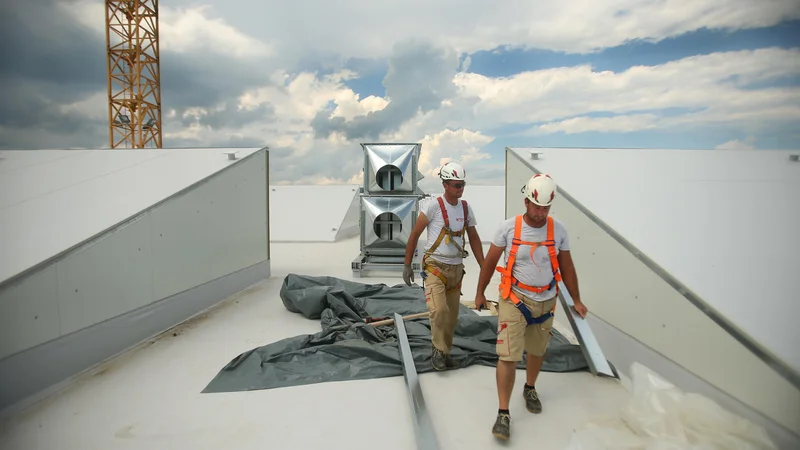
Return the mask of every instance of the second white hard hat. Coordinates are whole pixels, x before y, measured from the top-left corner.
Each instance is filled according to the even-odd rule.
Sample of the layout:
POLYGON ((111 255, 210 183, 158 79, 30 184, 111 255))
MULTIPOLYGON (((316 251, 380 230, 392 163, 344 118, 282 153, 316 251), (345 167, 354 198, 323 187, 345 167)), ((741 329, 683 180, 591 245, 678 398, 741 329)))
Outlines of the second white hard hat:
POLYGON ((440 170, 439 176, 443 180, 455 180, 464 181, 466 177, 466 173, 464 168, 460 165, 456 163, 452 162, 447 162, 440 170))
POLYGON ((525 194, 528 199, 535 204, 541 206, 550 206, 554 200, 557 186, 549 174, 536 174, 530 178, 525 188, 525 194))

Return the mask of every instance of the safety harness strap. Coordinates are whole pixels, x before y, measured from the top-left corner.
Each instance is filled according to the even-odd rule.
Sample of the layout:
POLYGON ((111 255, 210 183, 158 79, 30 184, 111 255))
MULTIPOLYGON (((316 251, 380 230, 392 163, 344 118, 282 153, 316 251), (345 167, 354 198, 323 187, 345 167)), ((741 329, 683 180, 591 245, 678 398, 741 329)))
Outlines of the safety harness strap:
POLYGON ((536 324, 544 322, 555 315, 555 305, 552 310, 541 316, 537 317, 533 317, 529 309, 516 295, 512 293, 512 301, 517 308, 524 316, 528 325, 536 324))
MULTIPOLYGON (((444 224, 434 244, 426 251, 426 255, 432 254, 440 244, 443 238, 446 238, 447 243, 449 243, 452 237, 459 237, 464 235, 466 229, 468 209, 467 202, 462 200, 462 205, 464 213, 464 227, 458 231, 452 231, 450 227, 449 218, 443 199, 441 196, 437 198, 443 218, 444 224)), ((466 257, 464 249, 458 243, 454 241, 454 244, 462 254, 462 257, 466 257)))
MULTIPOLYGON (((460 230, 456 232, 450 231, 449 235, 454 236, 462 236, 466 228, 468 211, 467 201, 461 200, 462 205, 464 217, 464 227, 460 230)), ((446 207, 445 208, 443 197, 439 196, 437 200, 444 219, 444 229, 450 230, 449 219, 446 207)))
MULTIPOLYGON (((426 270, 431 273, 435 276, 439 278, 446 287, 447 281, 443 273, 435 267, 426 266, 422 273, 424 277, 424 271, 426 270)), ((450 289, 446 289, 446 292, 448 292, 461 289, 463 278, 458 284, 458 285, 450 289)))
MULTIPOLYGON (((464 216, 464 227, 458 231, 452 231, 450 227, 449 217, 442 196, 437 198, 444 221, 444 225, 436 239, 429 249, 423 254, 421 268, 421 275, 425 280, 425 271, 428 270, 426 261, 429 256, 432 255, 441 243, 444 238, 448 244, 452 242, 461 254, 462 258, 466 258, 468 254, 460 244, 450 238, 455 237, 464 236, 468 218, 468 206, 466 201, 461 200, 464 216)), ((432 269, 431 272, 439 278, 446 284, 446 279, 438 270, 432 269)))
POLYGON ((512 285, 524 290, 539 293, 547 291, 555 287, 558 294, 561 277, 555 248, 554 229, 553 217, 547 216, 547 237, 545 241, 539 242, 528 242, 521 239, 523 215, 516 216, 514 234, 508 260, 506 267, 499 266, 495 268, 501 275, 500 296, 504 299, 510 299, 523 315, 528 325, 541 323, 554 316, 556 305, 547 313, 535 319, 527 307, 511 289, 512 285), (513 268, 518 250, 520 245, 528 245, 532 247, 530 254, 533 261, 533 253, 539 245, 547 246, 554 277, 553 281, 546 286, 530 286, 522 283, 513 276, 513 268))

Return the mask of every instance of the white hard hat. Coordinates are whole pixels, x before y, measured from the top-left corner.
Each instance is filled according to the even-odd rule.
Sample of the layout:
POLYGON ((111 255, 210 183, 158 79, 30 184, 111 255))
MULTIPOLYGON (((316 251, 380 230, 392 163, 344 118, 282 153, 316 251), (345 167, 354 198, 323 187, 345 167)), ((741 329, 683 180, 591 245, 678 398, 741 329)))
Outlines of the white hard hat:
POLYGON ((466 173, 464 168, 460 165, 456 163, 452 162, 447 162, 440 170, 439 176, 443 180, 455 180, 464 181, 466 177, 466 173))
POLYGON ((536 174, 529 180, 525 188, 525 194, 528 199, 535 204, 541 206, 550 206, 555 198, 556 190, 556 185, 549 174, 536 174))

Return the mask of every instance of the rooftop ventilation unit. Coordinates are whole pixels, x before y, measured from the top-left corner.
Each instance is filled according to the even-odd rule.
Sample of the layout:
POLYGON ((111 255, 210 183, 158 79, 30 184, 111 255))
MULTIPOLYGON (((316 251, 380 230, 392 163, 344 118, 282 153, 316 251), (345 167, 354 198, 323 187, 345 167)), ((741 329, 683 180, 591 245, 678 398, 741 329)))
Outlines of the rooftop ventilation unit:
MULTIPOLYGON (((361 145, 364 152, 364 178, 360 196, 360 254, 352 261, 352 269, 355 276, 362 276, 365 271, 381 270, 402 271, 408 239, 418 216, 420 198, 424 195, 418 188, 418 182, 422 177, 418 170, 418 162, 421 150, 421 144, 374 143, 361 145)), ((411 266, 417 273, 420 269, 419 258, 415 255, 411 266)))
POLYGON ((421 148, 421 144, 361 144, 364 154, 364 191, 372 194, 397 193, 415 194, 420 176, 417 169, 417 163, 421 148))
POLYGON ((362 236, 362 246, 363 252, 366 256, 385 255, 397 255, 401 250, 403 258, 410 233, 414 226, 418 213, 418 198, 405 196, 383 197, 361 196, 361 223, 368 226, 361 226, 362 236))

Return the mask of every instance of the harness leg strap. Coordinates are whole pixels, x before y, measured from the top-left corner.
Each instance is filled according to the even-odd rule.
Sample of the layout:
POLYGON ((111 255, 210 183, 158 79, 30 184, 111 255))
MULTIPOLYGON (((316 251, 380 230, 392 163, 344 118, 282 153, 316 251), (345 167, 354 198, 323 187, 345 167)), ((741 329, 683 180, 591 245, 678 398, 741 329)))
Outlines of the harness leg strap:
POLYGON ((554 316, 553 312, 551 311, 539 317, 534 318, 527 307, 524 303, 520 303, 516 305, 525 318, 528 325, 530 325, 542 323, 554 316))
POLYGON ((509 297, 514 305, 522 314, 525 317, 527 325, 530 325, 542 323, 554 316, 554 310, 549 311, 541 316, 537 317, 533 317, 532 313, 522 300, 512 293, 509 297))
POLYGON ((534 319, 530 311, 524 303, 520 302, 515 304, 518 310, 522 313, 526 320, 526 321, 529 325, 533 323, 534 319))

